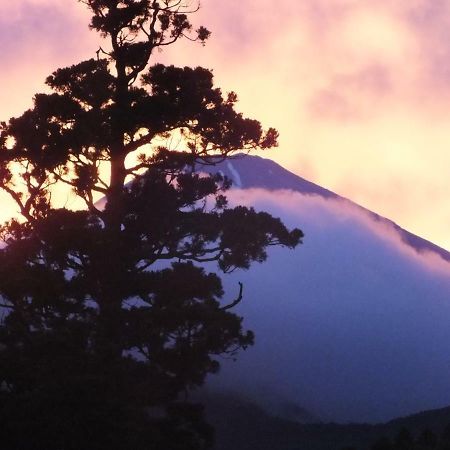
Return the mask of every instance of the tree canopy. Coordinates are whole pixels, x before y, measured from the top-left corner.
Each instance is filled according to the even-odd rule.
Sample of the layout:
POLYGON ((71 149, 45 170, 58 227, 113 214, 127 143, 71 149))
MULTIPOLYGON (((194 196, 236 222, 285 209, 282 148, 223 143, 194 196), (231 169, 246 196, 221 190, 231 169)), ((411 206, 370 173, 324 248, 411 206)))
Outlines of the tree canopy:
POLYGON ((3 225, 0 233, 5 244, 0 251, 0 290, 2 313, 0 325, 0 420, 3 425, 0 440, 10 449, 199 449, 211 446, 211 434, 198 407, 183 401, 182 393, 202 384, 207 374, 219 370, 218 355, 231 354, 253 343, 253 333, 242 328, 242 319, 231 311, 242 297, 242 284, 233 298, 226 300, 219 273, 249 268, 252 262, 264 262, 268 246, 281 245, 294 248, 303 238, 300 229, 288 230, 279 219, 244 206, 229 207, 225 193, 232 183, 220 174, 205 175, 200 167, 214 164, 238 151, 269 148, 278 144, 276 129, 263 130, 260 123, 235 111, 236 93, 223 94, 213 83, 213 75, 208 69, 151 64, 153 52, 184 38, 204 43, 211 33, 203 26, 194 29, 189 18, 198 6, 183 0, 84 0, 92 15, 90 26, 105 38, 95 58, 56 71, 45 80, 52 93, 36 94, 32 109, 0 125, 0 186, 16 201, 20 215, 3 225), (53 194, 63 185, 69 186, 86 205, 75 211, 56 205, 53 194), (217 262, 217 272, 208 272, 202 263, 217 262), (169 142, 175 135, 182 148, 171 148, 169 142))

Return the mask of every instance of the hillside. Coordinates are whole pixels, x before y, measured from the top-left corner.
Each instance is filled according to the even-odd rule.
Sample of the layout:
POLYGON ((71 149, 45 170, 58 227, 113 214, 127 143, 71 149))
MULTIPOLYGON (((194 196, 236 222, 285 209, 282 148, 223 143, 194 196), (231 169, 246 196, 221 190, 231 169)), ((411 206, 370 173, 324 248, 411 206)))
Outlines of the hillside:
POLYGON ((235 297, 239 280, 244 283, 244 300, 235 310, 244 317, 244 325, 256 333, 256 345, 238 355, 237 360, 221 360, 222 369, 219 375, 210 377, 208 384, 213 388, 236 392, 270 413, 292 419, 292 409, 287 411, 285 405, 307 411, 325 422, 359 422, 378 423, 426 410, 440 408, 450 404, 450 345, 450 257, 448 252, 402 229, 390 221, 293 174, 271 161, 255 157, 246 157, 224 162, 215 167, 207 166, 208 170, 220 170, 234 181, 234 188, 229 193, 230 204, 246 204, 280 217, 288 226, 299 227, 305 232, 304 244, 294 251, 277 248, 270 249, 267 262, 253 266, 249 272, 237 272, 225 277, 226 301, 235 297))
POLYGON ((450 407, 428 411, 394 420, 383 424, 372 425, 366 424, 350 424, 346 425, 332 424, 300 424, 271 416, 252 403, 232 395, 223 395, 217 394, 209 396, 206 400, 208 417, 216 429, 216 450, 316 450, 340 450, 346 447, 352 447, 356 450, 368 450, 372 444, 382 437, 395 438, 401 430, 406 428, 416 437, 423 431, 427 429, 437 435, 441 434, 446 426, 450 424, 450 407))

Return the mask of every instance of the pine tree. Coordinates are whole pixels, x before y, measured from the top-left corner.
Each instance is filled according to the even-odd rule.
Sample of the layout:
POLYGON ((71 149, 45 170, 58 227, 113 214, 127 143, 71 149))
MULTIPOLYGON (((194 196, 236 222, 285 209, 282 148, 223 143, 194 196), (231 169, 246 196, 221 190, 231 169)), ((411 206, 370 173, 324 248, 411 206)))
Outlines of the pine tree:
POLYGON ((220 273, 249 268, 252 261, 264 262, 268 245, 281 245, 294 248, 303 236, 299 229, 289 231, 280 220, 246 207, 228 207, 225 193, 231 183, 220 174, 205 176, 201 170, 203 164, 212 165, 238 151, 269 148, 278 143, 275 129, 263 131, 260 123, 235 112, 236 94, 223 95, 213 84, 212 73, 204 68, 151 65, 153 53, 186 37, 204 44, 210 33, 205 27, 192 28, 189 2, 181 0, 85 0, 92 14, 91 26, 109 42, 97 51, 97 57, 54 72, 46 81, 53 93, 35 95, 33 108, 1 125, 0 144, 0 186, 16 201, 22 217, 7 222, 0 231, 5 245, 0 251, 0 289, 2 312, 0 327, 0 438, 6 449, 110 449, 203 449, 211 446, 211 431, 202 418, 201 408, 183 401, 181 394, 202 384, 207 374, 219 370, 218 355, 231 354, 253 343, 253 333, 242 329, 242 319, 230 310, 242 299, 242 284, 235 299, 226 302, 219 273, 208 273, 201 263, 216 262, 220 273), (54 191, 67 184, 84 202, 86 208, 74 211, 54 205, 54 191), (174 150, 167 144, 174 136, 185 148, 174 150), (102 195, 104 206, 95 201, 102 195))

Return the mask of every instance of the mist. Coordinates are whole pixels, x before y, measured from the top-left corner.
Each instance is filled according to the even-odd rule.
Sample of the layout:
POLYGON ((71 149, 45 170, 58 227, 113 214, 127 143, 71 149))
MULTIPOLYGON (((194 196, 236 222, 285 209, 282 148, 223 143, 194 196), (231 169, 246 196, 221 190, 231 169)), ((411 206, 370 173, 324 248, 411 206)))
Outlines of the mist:
POLYGON ((295 403, 326 421, 349 422, 378 422, 428 409, 450 405, 450 264, 433 253, 420 254, 405 244, 391 226, 376 221, 361 210, 342 201, 286 191, 272 192, 261 190, 233 190, 229 196, 232 203, 254 205, 256 209, 266 210, 279 217, 288 225, 300 227, 305 233, 304 243, 294 251, 280 248, 271 249, 267 263, 253 265, 249 271, 235 273, 224 278, 227 295, 231 298, 237 290, 237 281, 244 282, 244 299, 235 311, 245 317, 244 325, 256 333, 256 344, 238 355, 237 360, 221 359, 222 367, 220 374, 209 377, 207 387, 239 393, 276 412, 283 403, 295 403))

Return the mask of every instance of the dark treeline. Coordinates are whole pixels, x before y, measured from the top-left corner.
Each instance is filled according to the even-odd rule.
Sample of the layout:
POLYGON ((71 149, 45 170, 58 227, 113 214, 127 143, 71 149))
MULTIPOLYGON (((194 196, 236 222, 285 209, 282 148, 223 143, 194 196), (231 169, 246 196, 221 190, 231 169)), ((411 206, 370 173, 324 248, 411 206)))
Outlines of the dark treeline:
POLYGON ((216 430, 216 450, 323 450, 345 450, 402 449, 421 450, 425 449, 450 450, 450 407, 422 412, 381 424, 340 424, 330 423, 302 424, 271 415, 251 402, 236 396, 214 394, 205 400, 207 417, 216 430))
MULTIPOLYGON (((450 450, 450 423, 441 433, 437 433, 427 428, 418 433, 413 432, 406 428, 401 428, 394 437, 383 436, 379 438, 370 446, 370 450, 450 450)), ((344 447, 340 450, 359 450, 355 447, 344 447)))
POLYGON ((442 450, 450 450, 450 425, 448 425, 442 433, 438 434, 427 428, 425 429, 416 436, 406 428, 401 429, 394 438, 383 437, 378 440, 371 446, 371 450, 429 450, 433 449, 442 450))

